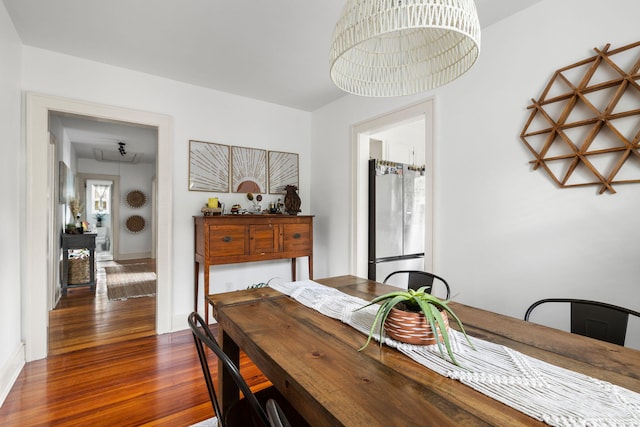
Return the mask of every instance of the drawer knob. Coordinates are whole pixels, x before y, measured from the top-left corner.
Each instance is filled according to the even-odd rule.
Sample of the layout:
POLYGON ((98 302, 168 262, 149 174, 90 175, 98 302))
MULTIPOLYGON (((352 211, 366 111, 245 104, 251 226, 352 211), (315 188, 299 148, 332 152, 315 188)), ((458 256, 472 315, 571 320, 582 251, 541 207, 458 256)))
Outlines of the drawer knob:
POLYGON ((294 233, 293 236, 294 239, 299 239, 301 238, 301 234, 299 233, 294 233))
POLYGON ((230 242, 232 241, 232 237, 230 236, 224 236, 222 240, 225 242, 230 242))

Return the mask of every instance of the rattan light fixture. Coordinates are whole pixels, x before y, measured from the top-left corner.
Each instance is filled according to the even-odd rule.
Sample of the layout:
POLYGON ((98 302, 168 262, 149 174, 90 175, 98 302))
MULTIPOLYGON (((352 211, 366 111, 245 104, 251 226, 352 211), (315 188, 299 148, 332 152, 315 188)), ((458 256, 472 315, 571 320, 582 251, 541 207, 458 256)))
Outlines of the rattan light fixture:
POLYGON ((474 0, 347 0, 346 4, 334 30, 330 51, 330 75, 335 84, 344 91, 358 95, 374 97, 386 97, 408 95, 426 91, 443 85, 461 76, 476 62, 480 52, 480 26, 474 0))

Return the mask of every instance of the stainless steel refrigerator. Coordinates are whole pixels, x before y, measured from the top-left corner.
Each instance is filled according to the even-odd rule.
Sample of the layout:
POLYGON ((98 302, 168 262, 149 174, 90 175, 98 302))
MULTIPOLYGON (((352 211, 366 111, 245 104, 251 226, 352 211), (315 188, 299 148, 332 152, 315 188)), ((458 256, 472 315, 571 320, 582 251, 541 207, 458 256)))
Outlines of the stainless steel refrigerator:
POLYGON ((369 161, 369 250, 368 279, 383 281, 387 275, 396 270, 424 270, 425 216, 425 179, 424 166, 416 167, 405 164, 373 159, 369 161))

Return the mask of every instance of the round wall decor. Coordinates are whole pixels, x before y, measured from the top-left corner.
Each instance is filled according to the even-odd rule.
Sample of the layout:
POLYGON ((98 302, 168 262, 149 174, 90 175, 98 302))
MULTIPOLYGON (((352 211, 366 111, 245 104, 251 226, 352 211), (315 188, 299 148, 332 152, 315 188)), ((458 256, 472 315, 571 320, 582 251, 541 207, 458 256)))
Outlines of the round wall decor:
POLYGON ((143 231, 145 227, 146 223, 143 217, 138 215, 134 215, 127 218, 125 222, 125 226, 127 230, 132 233, 138 233, 143 231))
POLYGON ((143 206, 146 202, 146 196, 142 191, 138 190, 132 190, 127 194, 126 198, 126 202, 130 207, 135 208, 139 208, 143 206))

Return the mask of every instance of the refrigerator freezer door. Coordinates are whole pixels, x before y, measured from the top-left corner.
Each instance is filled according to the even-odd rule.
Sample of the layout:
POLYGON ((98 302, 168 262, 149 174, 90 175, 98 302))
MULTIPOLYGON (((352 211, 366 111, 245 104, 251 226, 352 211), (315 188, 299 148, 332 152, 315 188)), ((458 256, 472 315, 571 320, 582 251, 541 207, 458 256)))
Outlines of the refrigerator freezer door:
POLYGON ((425 232, 425 176, 418 171, 409 170, 405 168, 403 177, 404 183, 404 225, 403 236, 404 238, 403 255, 424 254, 425 232))
POLYGON ((392 174, 376 175, 375 201, 376 200, 375 212, 376 218, 376 259, 403 255, 403 200, 402 175, 392 174))

